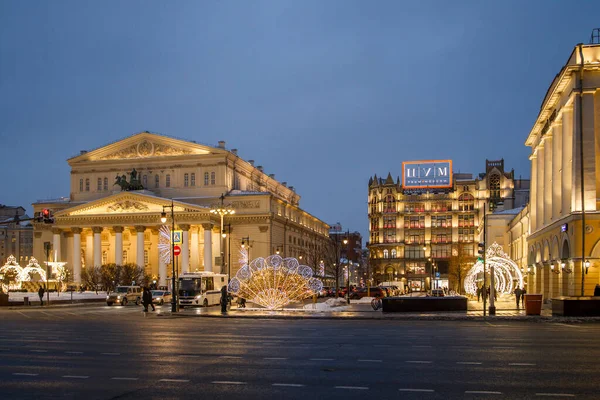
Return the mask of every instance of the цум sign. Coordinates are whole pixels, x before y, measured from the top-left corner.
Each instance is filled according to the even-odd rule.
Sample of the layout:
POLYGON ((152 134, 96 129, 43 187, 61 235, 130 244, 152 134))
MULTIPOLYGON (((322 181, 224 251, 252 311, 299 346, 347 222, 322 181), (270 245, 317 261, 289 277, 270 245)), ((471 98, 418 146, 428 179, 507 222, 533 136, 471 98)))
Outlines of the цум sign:
POLYGON ((403 162, 402 183, 404 189, 417 189, 440 188, 451 188, 453 183, 452 180, 452 160, 428 160, 426 161, 415 161, 403 162))

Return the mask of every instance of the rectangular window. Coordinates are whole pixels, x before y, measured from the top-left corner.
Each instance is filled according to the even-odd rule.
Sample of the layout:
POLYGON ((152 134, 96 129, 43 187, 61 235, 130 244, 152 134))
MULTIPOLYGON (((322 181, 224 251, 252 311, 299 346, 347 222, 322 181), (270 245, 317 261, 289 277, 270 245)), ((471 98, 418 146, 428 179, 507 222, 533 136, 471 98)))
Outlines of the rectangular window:
POLYGON ((144 264, 145 266, 149 265, 149 254, 148 250, 144 250, 144 264))
POLYGON ((83 188, 84 180, 82 179, 80 179, 79 184, 79 191, 82 192, 83 192, 83 190, 84 186, 83 188))
POLYGON ((472 228, 460 228, 458 229, 459 237, 459 242, 473 242, 474 240, 474 229, 472 228))
POLYGON ((405 210, 407 212, 423 212, 425 211, 425 207, 423 203, 406 203, 405 210))
POLYGON ((186 173, 184 175, 184 187, 188 187, 189 185, 189 175, 190 174, 186 173))
POLYGON ((170 174, 167 174, 166 177, 166 185, 164 186, 169 187, 171 186, 171 179, 170 174))
POLYGON ((122 256, 122 260, 123 264, 127 264, 128 262, 128 258, 127 260, 128 254, 127 250, 123 250, 122 256))
POLYGON ((431 252, 431 256, 434 258, 446 258, 450 257, 450 245, 443 245, 439 246, 433 246, 431 252))
POLYGON ((204 174, 204 184, 205 186, 209 185, 209 174, 210 173, 206 172, 204 174))
POLYGON ((195 173, 191 173, 191 186, 194 187, 196 185, 195 180, 195 173))
POLYGON ((99 178, 97 180, 97 191, 102 191, 102 180, 103 179, 99 178))
POLYGON ((216 177, 215 174, 216 176, 215 172, 211 172, 211 185, 215 185, 216 181, 216 177))
POLYGON ((86 178, 85 183, 85 191, 88 192, 90 191, 90 179, 88 178, 86 178))
POLYGON ((424 228, 425 226, 425 217, 423 216, 411 216, 409 217, 405 217, 404 224, 406 229, 411 228, 424 228))
POLYGON ((474 225, 474 215, 471 215, 467 214, 465 215, 459 215, 458 218, 458 226, 461 227, 473 227, 474 225))
POLYGON ((104 180, 104 191, 108 191, 108 178, 105 177, 104 180))
POLYGON ((423 248, 420 246, 406 246, 405 251, 405 257, 415 259, 422 258, 426 257, 423 248))
POLYGON ((159 175, 155 175, 155 188, 159 188, 159 175))

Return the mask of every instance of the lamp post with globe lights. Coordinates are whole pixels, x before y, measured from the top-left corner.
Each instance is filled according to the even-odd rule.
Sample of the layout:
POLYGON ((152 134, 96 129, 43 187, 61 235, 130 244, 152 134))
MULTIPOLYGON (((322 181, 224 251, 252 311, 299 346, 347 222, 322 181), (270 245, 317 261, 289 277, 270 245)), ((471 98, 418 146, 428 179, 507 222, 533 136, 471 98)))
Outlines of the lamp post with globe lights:
MULTIPOLYGON (((221 273, 225 273, 225 267, 224 242, 227 235, 224 230, 224 215, 231 215, 235 213, 235 210, 229 205, 224 204, 225 197, 223 193, 220 197, 221 203, 218 205, 212 207, 210 211, 212 213, 220 216, 221 228, 220 230, 221 234, 220 248, 221 260, 221 273)), ((227 279, 230 279, 229 275, 227 279)))

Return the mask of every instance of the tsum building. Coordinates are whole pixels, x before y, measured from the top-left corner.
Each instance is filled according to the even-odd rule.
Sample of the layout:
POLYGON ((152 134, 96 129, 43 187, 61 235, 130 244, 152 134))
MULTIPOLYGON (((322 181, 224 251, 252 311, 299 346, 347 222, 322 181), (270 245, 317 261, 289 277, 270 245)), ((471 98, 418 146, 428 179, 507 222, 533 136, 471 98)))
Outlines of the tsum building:
MULTIPOLYGON (((557 295, 592 295, 596 284, 600 283, 600 216, 599 212, 600 186, 600 44, 582 45, 574 47, 566 63, 552 81, 542 102, 538 116, 525 142, 531 149, 531 199, 527 219, 530 225, 527 235, 528 270, 529 292, 543 293, 545 299, 557 295)), ((513 226, 518 227, 518 220, 513 226)))
POLYGON ((374 176, 369 181, 368 207, 369 225, 369 260, 376 283, 387 281, 404 282, 404 287, 414 291, 425 291, 431 288, 448 288, 458 290, 458 285, 463 285, 449 272, 452 257, 464 263, 474 263, 481 234, 484 203, 488 205, 488 212, 496 211, 500 207, 505 210, 521 207, 528 201, 528 180, 515 180, 513 171, 505 171, 504 160, 491 161, 487 159, 485 172, 475 177, 468 173, 453 173, 451 160, 406 162, 402 163, 402 177, 394 179, 390 172, 385 179, 374 176))
POLYGON ((119 264, 132 263, 142 266, 163 286, 170 277, 170 270, 160 256, 161 229, 171 229, 171 206, 176 229, 181 231, 181 250, 178 267, 179 272, 198 271, 231 272, 232 277, 238 271, 241 243, 249 247, 249 258, 265 257, 278 251, 285 257, 303 254, 301 243, 309 242, 320 248, 328 246, 329 225, 300 208, 300 197, 292 187, 263 172, 263 168, 239 157, 236 149, 227 150, 223 141, 214 147, 154 133, 142 132, 91 151, 84 151, 68 160, 70 168, 70 195, 64 198, 39 201, 33 204, 36 215, 43 209, 49 209, 54 219, 52 224, 34 223, 33 254, 40 260, 45 260, 44 241, 52 244, 52 257, 67 262, 75 282, 81 282, 81 269, 111 263, 119 264), (221 216, 209 211, 221 203, 235 210, 235 214, 223 216, 224 229, 221 233, 221 216), (164 228, 161 222, 161 213, 166 210, 168 220, 164 228))

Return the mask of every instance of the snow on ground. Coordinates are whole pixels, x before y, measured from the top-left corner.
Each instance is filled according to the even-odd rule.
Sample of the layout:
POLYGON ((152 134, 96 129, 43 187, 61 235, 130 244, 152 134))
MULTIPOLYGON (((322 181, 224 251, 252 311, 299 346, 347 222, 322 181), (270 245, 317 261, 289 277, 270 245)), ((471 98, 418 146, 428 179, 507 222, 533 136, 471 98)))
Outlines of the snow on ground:
MULTIPOLYGON (((24 297, 28 297, 30 302, 39 302, 39 297, 37 293, 27 292, 9 292, 9 302, 23 302, 24 297)), ((77 292, 73 292, 73 300, 94 299, 106 299, 106 292, 98 292, 98 295, 94 292, 85 292, 81 293, 77 292)), ((50 300, 53 301, 60 300, 64 301, 71 300, 71 292, 61 292, 59 296, 56 292, 50 292, 50 300)), ((47 299, 47 293, 44 294, 44 301, 48 300, 47 299)))

